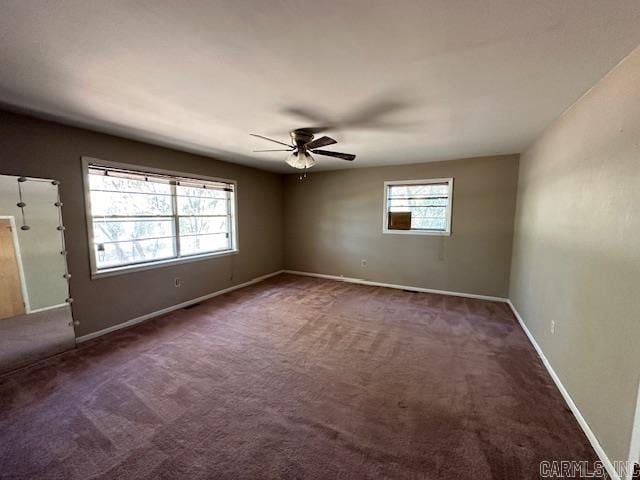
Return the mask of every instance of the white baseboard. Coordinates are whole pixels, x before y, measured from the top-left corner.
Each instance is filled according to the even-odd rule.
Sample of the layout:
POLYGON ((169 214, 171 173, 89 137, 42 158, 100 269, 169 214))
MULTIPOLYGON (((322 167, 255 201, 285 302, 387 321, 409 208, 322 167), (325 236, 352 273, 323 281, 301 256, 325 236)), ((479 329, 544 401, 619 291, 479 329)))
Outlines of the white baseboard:
POLYGON ((241 284, 236 285, 193 299, 138 317, 110 327, 75 338, 77 343, 81 343, 101 336, 121 329, 130 327, 137 324, 145 321, 165 314, 212 298, 259 282, 284 272, 280 270, 250 280, 241 284))
POLYGON ((284 270, 285 273, 322 278, 340 281, 365 285, 382 287, 420 292, 447 295, 486 300, 495 301, 506 303, 509 302, 507 298, 467 293, 441 290, 418 287, 384 283, 355 278, 323 274, 290 270, 284 270))
POLYGON ((527 327, 511 300, 507 300, 509 305, 521 327, 541 359, 544 365, 574 416, 588 439, 612 480, 621 480, 612 463, 603 449, 594 433, 581 413, 548 360, 543 351, 527 327))

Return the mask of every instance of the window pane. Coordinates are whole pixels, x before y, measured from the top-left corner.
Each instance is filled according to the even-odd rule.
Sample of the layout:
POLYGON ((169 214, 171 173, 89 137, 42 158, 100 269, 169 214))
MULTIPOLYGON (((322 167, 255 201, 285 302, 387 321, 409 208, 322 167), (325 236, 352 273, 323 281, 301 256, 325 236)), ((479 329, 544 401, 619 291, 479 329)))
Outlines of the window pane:
POLYGON ((176 234, 181 233, 182 255, 191 255, 232 249, 233 245, 231 209, 235 186, 226 182, 193 179, 129 170, 116 167, 112 168, 90 165, 88 187, 91 203, 93 249, 97 270, 128 265, 138 265, 159 260, 178 258, 176 234))
POLYGON ((420 218, 414 218, 412 215, 411 224, 411 229, 419 229, 440 230, 444 231, 446 228, 446 218, 430 218, 426 217, 420 218))
POLYGON ((171 196, 137 193, 106 192, 100 191, 91 191, 91 212, 93 216, 102 216, 115 215, 130 216, 153 215, 171 215, 172 211, 171 196))
POLYGON ((97 268, 104 268, 164 259, 175 257, 174 238, 164 239, 142 240, 123 242, 99 244, 95 245, 97 268))
POLYGON ((180 242, 181 255, 191 255, 221 250, 227 250, 231 248, 230 239, 224 234, 211 234, 209 235, 202 235, 181 237, 180 242))
POLYGON ((227 192, 223 190, 219 189, 193 188, 195 187, 176 186, 176 194, 179 196, 183 196, 192 197, 225 199, 227 198, 227 192))
POLYGON ((407 185, 389 186, 389 197, 397 198, 397 197, 432 196, 448 196, 448 184, 428 184, 426 185, 407 185))
POLYGON ((94 241, 98 243, 162 237, 171 237, 174 235, 172 218, 160 219, 129 218, 125 219, 113 219, 107 220, 99 219, 95 219, 93 223, 94 227, 94 241))
POLYGON ((159 183, 151 181, 137 180, 122 178, 112 177, 104 175, 89 175, 90 190, 102 190, 122 192, 152 193, 171 195, 171 186, 167 183, 159 183))
POLYGON ((395 212, 411 212, 412 218, 421 217, 427 217, 446 218, 446 207, 390 207, 388 211, 395 212))
POLYGON ((432 198, 416 199, 412 197, 411 199, 403 198, 393 198, 388 200, 388 205, 391 207, 420 206, 445 206, 449 203, 447 198, 432 198))
POLYGON ((224 233, 228 232, 228 217, 179 217, 180 229, 180 235, 212 234, 213 233, 224 233))
POLYGON ((178 215, 226 215, 228 212, 228 202, 226 198, 217 198, 195 197, 177 197, 178 215))

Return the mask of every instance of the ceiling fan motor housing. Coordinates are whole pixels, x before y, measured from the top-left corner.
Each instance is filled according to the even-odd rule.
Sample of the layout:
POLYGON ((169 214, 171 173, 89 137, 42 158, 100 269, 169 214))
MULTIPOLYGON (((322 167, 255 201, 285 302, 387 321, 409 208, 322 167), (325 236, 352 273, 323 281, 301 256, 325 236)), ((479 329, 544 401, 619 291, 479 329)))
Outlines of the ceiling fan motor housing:
POLYGON ((312 141, 314 137, 312 133, 306 130, 302 129, 297 129, 290 132, 291 140, 301 152, 306 150, 306 144, 312 141))

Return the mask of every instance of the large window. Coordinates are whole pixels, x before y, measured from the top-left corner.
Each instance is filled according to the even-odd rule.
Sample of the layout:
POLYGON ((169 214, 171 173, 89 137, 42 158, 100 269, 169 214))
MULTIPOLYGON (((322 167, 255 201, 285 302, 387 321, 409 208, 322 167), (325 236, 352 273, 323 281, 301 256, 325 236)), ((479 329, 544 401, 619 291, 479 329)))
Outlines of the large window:
POLYGON ((453 182, 453 178, 439 179, 400 181, 390 181, 384 183, 384 208, 383 233, 442 235, 451 235, 451 221, 453 182))
POLYGON ((92 265, 92 274, 96 274, 143 267, 228 253, 236 251, 235 182, 214 179, 190 178, 171 174, 122 168, 114 164, 96 163, 86 160, 87 209, 92 265))

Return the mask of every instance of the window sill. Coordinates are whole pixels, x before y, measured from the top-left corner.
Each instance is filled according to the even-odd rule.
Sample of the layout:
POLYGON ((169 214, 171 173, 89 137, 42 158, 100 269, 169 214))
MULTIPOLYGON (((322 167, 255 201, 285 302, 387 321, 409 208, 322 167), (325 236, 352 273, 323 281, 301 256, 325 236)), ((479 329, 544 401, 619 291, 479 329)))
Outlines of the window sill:
POLYGON ((382 234, 391 234, 406 235, 429 236, 451 236, 451 231, 429 231, 407 230, 394 230, 384 229, 382 234))
POLYGON ((197 261, 205 260, 237 254, 240 253, 238 249, 207 253, 199 255, 162 260, 140 264, 102 269, 91 273, 91 280, 114 276, 127 274, 141 271, 197 261))

